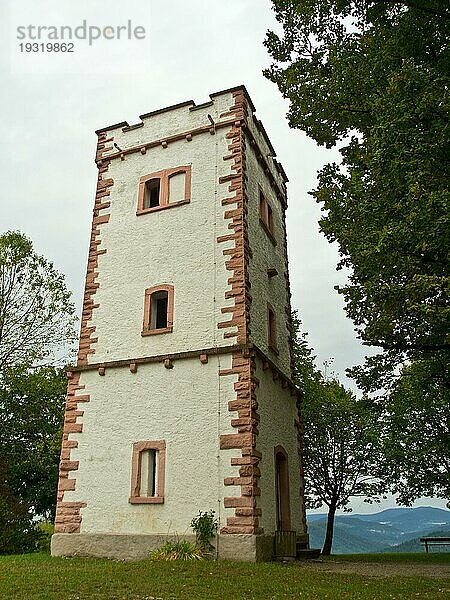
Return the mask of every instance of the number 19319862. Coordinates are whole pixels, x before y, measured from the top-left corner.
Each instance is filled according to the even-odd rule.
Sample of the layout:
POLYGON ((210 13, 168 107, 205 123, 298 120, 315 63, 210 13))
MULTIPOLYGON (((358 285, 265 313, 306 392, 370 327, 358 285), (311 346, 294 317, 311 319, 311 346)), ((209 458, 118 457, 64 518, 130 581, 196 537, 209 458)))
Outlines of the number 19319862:
POLYGON ((64 52, 74 52, 74 43, 33 43, 29 42, 27 43, 20 43, 19 46, 21 52, 64 52))

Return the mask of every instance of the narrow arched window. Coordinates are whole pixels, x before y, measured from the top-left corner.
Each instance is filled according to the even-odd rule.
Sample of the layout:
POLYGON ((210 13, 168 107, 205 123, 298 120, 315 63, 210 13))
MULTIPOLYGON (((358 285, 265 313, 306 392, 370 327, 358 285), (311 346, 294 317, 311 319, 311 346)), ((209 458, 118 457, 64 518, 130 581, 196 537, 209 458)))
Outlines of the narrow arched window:
POLYGON ((278 446, 274 449, 275 459, 275 482, 276 504, 277 531, 288 531, 291 527, 290 507, 289 488, 289 478, 288 457, 285 450, 282 446, 278 446))
POLYGON ((141 336, 172 332, 173 326, 173 286, 168 284, 164 284, 152 287, 145 290, 143 327, 141 336))

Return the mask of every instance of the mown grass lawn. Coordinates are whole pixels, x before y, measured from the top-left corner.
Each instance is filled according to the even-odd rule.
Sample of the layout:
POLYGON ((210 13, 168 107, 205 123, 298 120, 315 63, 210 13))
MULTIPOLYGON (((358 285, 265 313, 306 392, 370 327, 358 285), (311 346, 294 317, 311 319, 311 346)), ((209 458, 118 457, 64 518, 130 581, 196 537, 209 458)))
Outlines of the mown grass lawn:
POLYGON ((450 587, 448 579, 417 576, 372 577, 365 575, 334 573, 318 573, 306 563, 294 564, 263 563, 257 564, 205 561, 191 562, 152 562, 148 560, 127 563, 93 558, 55 558, 41 554, 0 557, 0 599, 5 600, 178 600, 214 599, 227 600, 316 599, 405 600, 418 599, 443 600, 449 597, 450 587))

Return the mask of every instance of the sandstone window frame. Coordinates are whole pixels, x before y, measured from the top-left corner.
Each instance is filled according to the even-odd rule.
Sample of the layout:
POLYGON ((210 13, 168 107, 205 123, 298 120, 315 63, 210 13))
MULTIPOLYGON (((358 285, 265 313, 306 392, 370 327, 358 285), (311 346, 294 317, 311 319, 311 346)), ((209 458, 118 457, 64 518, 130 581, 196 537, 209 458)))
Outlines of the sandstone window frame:
POLYGON ((273 209, 264 192, 260 186, 258 186, 259 194, 259 219, 260 223, 267 234, 272 243, 275 245, 277 244, 275 236, 274 218, 274 214, 273 209))
POLYGON ((268 347, 278 355, 277 335, 276 313, 273 307, 270 303, 267 303, 267 339, 268 347))
POLYGON ((131 479, 131 493, 129 499, 129 503, 134 504, 160 504, 164 503, 165 478, 166 444, 165 440, 150 440, 148 441, 141 441, 133 443, 131 479), (155 477, 156 475, 156 494, 152 496, 145 495, 141 495, 142 456, 144 452, 150 450, 154 450, 157 456, 155 477))
POLYGON ((146 214, 190 203, 191 197, 191 165, 185 165, 169 169, 166 169, 151 173, 140 177, 138 191, 138 202, 136 215, 146 214), (173 176, 185 173, 184 197, 180 200, 170 202, 169 194, 170 192, 170 180, 173 176), (159 205, 151 207, 146 207, 147 187, 147 183, 153 180, 159 180, 159 205))
POLYGON ((141 336, 147 336, 167 333, 171 333, 173 330, 174 295, 174 286, 170 284, 161 284, 146 289, 144 299, 144 308, 143 325, 141 333, 141 336), (155 295, 161 292, 167 292, 167 314, 166 327, 158 328, 152 326, 152 321, 154 321, 154 314, 152 314, 155 309, 155 295))

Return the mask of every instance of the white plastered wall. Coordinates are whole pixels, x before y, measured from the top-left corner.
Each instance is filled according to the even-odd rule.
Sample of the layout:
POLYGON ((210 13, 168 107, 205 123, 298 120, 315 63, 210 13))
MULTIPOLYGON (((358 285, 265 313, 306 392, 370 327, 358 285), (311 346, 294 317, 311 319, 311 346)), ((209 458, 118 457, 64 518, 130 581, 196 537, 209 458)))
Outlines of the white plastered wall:
MULTIPOLYGON (((232 246, 232 242, 217 244, 216 237, 230 233, 221 200, 230 196, 227 183, 218 184, 219 177, 230 174, 231 163, 222 159, 228 152, 227 127, 212 135, 208 132, 193 137, 191 141, 183 140, 170 143, 166 149, 161 146, 148 149, 144 155, 138 152, 126 156, 124 161, 113 159, 105 176, 114 180, 110 195, 109 222, 101 225, 101 248, 106 249, 106 254, 99 256, 98 289, 93 300, 99 304, 87 326, 96 326, 95 354, 88 356, 91 363, 149 356, 207 348, 230 343, 216 326, 218 322, 228 320, 228 316, 221 313, 221 308, 232 304, 225 297, 225 292, 230 289, 223 250, 232 246), (183 165, 192 165, 191 203, 136 216, 139 178, 150 173, 183 165), (145 289, 159 284, 172 284, 174 288, 174 324, 172 334, 141 337, 145 289)), ((148 142, 174 131, 188 131, 202 123, 208 125, 207 115, 212 113, 217 120, 221 111, 229 109, 233 101, 230 94, 215 100, 214 106, 192 111, 185 107, 144 120, 144 127, 124 133, 121 129, 110 132, 120 147, 138 142, 134 137, 148 142)))
POLYGON ((215 510, 223 526, 233 510, 223 508, 222 499, 234 492, 223 486, 224 477, 238 476, 238 467, 230 467, 230 458, 236 451, 219 451, 219 435, 233 432, 227 402, 235 396, 233 388, 236 376, 219 377, 218 369, 231 367, 231 356, 209 357, 209 364, 201 364, 198 358, 175 361, 173 369, 165 369, 162 363, 140 365, 135 375, 126 368, 109 368, 103 377, 94 371, 82 372, 80 384, 85 385, 84 394, 91 394, 91 401, 83 405, 83 433, 70 435, 70 439, 78 440, 78 448, 72 450, 71 460, 79 460, 79 469, 76 473, 76 490, 65 492, 64 502, 86 502, 87 506, 81 510, 82 519, 81 533, 173 534, 190 532, 189 521, 200 511, 215 510), (166 441, 165 495, 164 504, 130 504, 132 448, 134 441, 166 441))
POLYGON ((276 528, 275 462, 274 450, 279 444, 284 448, 288 456, 290 502, 291 520, 291 528, 299 533, 303 532, 302 518, 300 467, 300 461, 298 453, 296 429, 293 422, 297 418, 296 398, 290 395, 289 390, 283 389, 279 380, 274 381, 270 369, 263 370, 260 359, 257 359, 256 377, 261 381, 257 389, 258 413, 261 419, 258 426, 259 432, 257 440, 257 449, 262 452, 263 457, 259 465, 261 472, 259 484, 261 489, 260 506, 262 510, 260 522, 266 534, 274 532, 276 528))
POLYGON ((259 163, 252 148, 248 144, 246 154, 246 165, 248 177, 247 193, 248 197, 248 225, 250 244, 252 255, 249 266, 252 300, 250 311, 250 323, 252 340, 280 369, 286 376, 290 377, 290 364, 289 337, 286 325, 286 307, 288 302, 285 275, 285 242, 282 217, 282 207, 271 187, 270 183, 259 163), (260 187, 263 192, 273 211, 275 245, 260 222, 259 211, 259 191, 260 187), (276 315, 276 322, 278 355, 268 347, 267 303, 271 303, 276 315), (271 278, 267 274, 268 268, 275 268, 279 274, 271 278))
MULTIPOLYGON (((101 248, 107 251, 98 257, 98 289, 94 297, 95 304, 99 304, 87 326, 95 326, 95 352, 88 361, 93 363, 169 354, 229 345, 217 323, 230 319, 220 309, 233 303, 225 298, 225 292, 230 289, 223 251, 234 242, 217 243, 217 237, 230 233, 221 200, 229 196, 228 183, 218 184, 219 177, 231 174, 231 163, 222 159, 228 152, 227 127, 217 130, 215 136, 208 132, 168 144, 167 149, 160 146, 112 160, 104 178, 114 180, 109 199, 111 206, 102 212, 110 214, 109 222, 100 225, 101 248), (191 203, 136 216, 139 178, 150 173, 183 165, 192 166, 191 203), (174 321, 172 333, 141 337, 145 289, 159 284, 172 284, 174 288, 174 321)), ((230 467, 230 460, 237 450, 219 450, 220 434, 236 433, 229 422, 237 414, 228 412, 228 402, 237 396, 233 387, 236 375, 219 377, 219 369, 231 369, 231 355, 209 356, 208 365, 201 364, 198 357, 174 361, 174 369, 165 369, 162 363, 140 365, 136 374, 131 373, 127 367, 107 368, 103 378, 95 370, 81 373, 82 395, 89 394, 92 401, 83 405, 83 433, 68 435, 80 444, 71 453, 71 460, 79 461, 79 469, 75 472, 76 490, 65 492, 64 502, 87 502, 82 514, 81 533, 184 533, 198 510, 215 509, 223 526, 235 510, 223 508, 223 497, 237 494, 239 489, 223 487, 224 477, 238 477, 238 467, 230 467), (129 504, 132 446, 135 441, 166 440, 166 479, 164 504, 129 504)), ((118 128, 108 132, 120 148, 124 149, 210 124, 208 114, 217 122, 235 101, 228 92, 203 108, 182 107, 144 119, 142 127, 125 132, 118 128)))

